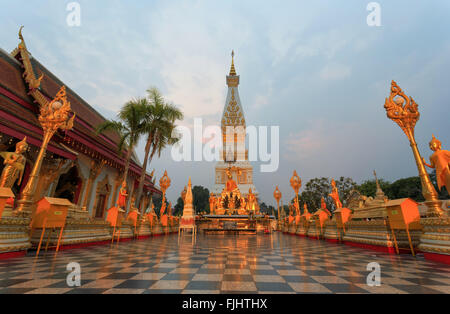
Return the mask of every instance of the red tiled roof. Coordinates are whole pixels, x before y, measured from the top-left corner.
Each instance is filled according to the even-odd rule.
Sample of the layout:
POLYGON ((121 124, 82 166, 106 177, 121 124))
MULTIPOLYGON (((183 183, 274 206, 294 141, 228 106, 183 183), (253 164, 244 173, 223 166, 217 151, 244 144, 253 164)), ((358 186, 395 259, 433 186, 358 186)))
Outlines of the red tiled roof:
MULTIPOLYGON (((37 116, 39 110, 33 99, 28 95, 26 86, 22 77, 23 69, 20 63, 5 52, 0 49, 0 112, 5 113, 0 116, 0 122, 3 127, 14 128, 21 134, 26 134, 34 139, 39 143, 42 138, 42 131, 37 116), (9 115, 22 120, 27 123, 28 127, 26 127, 4 120, 9 115)), ((108 159, 114 158, 118 164, 125 165, 121 155, 117 150, 117 145, 119 141, 118 134, 111 132, 97 136, 95 132, 95 128, 106 119, 73 91, 66 86, 67 97, 71 104, 72 109, 77 115, 75 120, 73 129, 66 133, 68 137, 71 134, 76 135, 95 148, 99 153, 108 159)), ((43 72, 44 76, 41 82, 40 91, 50 99, 57 93, 61 86, 65 84, 43 66, 35 58, 30 58, 36 76, 39 77, 43 72)), ((62 133, 55 135, 50 144, 54 150, 62 153, 63 150, 67 152, 59 143, 65 138, 62 133)), ((140 174, 140 167, 135 160, 131 160, 130 169, 136 176, 140 174)), ((151 185, 153 191, 158 192, 151 183, 150 175, 146 175, 146 186, 151 185)))

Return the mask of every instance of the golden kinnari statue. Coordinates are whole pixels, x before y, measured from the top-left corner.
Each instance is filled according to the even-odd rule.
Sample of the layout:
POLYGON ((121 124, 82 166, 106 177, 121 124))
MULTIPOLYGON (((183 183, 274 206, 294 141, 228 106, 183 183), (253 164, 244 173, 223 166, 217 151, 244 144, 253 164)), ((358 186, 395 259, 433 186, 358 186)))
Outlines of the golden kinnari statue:
POLYGON ((334 200, 335 204, 337 210, 338 209, 342 208, 342 203, 340 200, 338 189, 337 189, 335 180, 333 179, 332 178, 331 184, 332 188, 332 192, 328 195, 334 200))
POLYGON ((444 213, 441 207, 441 201, 438 200, 438 195, 425 168, 425 165, 419 151, 415 140, 414 133, 415 126, 420 117, 420 114, 418 110, 418 104, 414 101, 412 97, 408 97, 397 84, 394 80, 391 84, 391 90, 389 98, 386 98, 384 108, 386 109, 387 117, 399 125, 408 138, 411 146, 418 170, 421 181, 422 189, 422 193, 425 199, 425 203, 428 208, 427 216, 442 216, 444 213))
POLYGON ((278 220, 280 220, 280 210, 279 203, 282 197, 282 194, 277 185, 276 188, 273 194, 275 199, 276 199, 277 203, 278 220))
POLYGON ((22 193, 22 198, 18 203, 18 207, 16 213, 26 212, 30 211, 32 204, 43 160, 48 144, 53 136, 59 129, 64 130, 68 130, 72 129, 75 117, 75 114, 71 115, 71 108, 70 103, 67 99, 65 86, 62 86, 56 95, 54 99, 49 102, 48 101, 40 106, 40 114, 38 119, 43 129, 43 138, 41 147, 30 175, 27 184, 22 193))
POLYGON ((160 217, 165 213, 166 209, 166 200, 165 198, 166 190, 170 187, 171 183, 171 179, 168 177, 167 170, 165 170, 164 175, 161 177, 159 182, 160 188, 163 194, 162 202, 162 206, 160 210, 160 217))
POLYGON ((450 170, 449 166, 450 162, 450 151, 441 149, 441 142, 432 135, 432 139, 429 143, 429 147, 434 153, 430 157, 430 164, 426 163, 425 159, 423 159, 423 163, 427 166, 431 168, 436 168, 436 174, 437 184, 440 191, 443 186, 445 186, 448 193, 450 194, 450 170))
POLYGON ((293 189, 294 189, 295 195, 295 206, 294 206, 297 212, 298 215, 299 213, 299 205, 298 194, 301 187, 301 184, 302 182, 300 178, 297 174, 296 170, 294 170, 293 175, 290 180, 290 184, 293 189))
POLYGON ((0 181, 0 187, 12 188, 16 181, 18 180, 17 184, 20 185, 22 180, 24 170, 26 162, 26 159, 24 155, 28 147, 25 136, 25 138, 16 144, 15 152, 0 152, 0 156, 4 157, 4 168, 1 174, 0 181))

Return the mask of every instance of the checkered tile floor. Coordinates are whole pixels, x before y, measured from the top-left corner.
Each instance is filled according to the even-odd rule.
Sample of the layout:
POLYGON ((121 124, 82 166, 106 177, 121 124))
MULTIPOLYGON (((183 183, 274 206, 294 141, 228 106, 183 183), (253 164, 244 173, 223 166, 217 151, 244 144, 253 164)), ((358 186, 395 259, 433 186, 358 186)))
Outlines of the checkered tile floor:
POLYGON ((177 243, 177 235, 153 238, 146 240, 58 252, 49 252, 36 259, 32 253, 25 257, 0 261, 0 294, 11 293, 86 293, 93 294, 108 293, 145 294, 168 293, 364 293, 450 293, 450 266, 424 260, 421 256, 416 258, 406 255, 399 256, 375 253, 356 248, 276 233, 272 235, 210 236, 199 235, 194 247, 188 237, 177 243), (66 265, 71 262, 78 262, 81 266, 81 287, 69 288, 66 282, 67 273, 66 265), (366 267, 369 262, 378 262, 381 267, 381 287, 369 287, 366 283, 367 272, 366 267))

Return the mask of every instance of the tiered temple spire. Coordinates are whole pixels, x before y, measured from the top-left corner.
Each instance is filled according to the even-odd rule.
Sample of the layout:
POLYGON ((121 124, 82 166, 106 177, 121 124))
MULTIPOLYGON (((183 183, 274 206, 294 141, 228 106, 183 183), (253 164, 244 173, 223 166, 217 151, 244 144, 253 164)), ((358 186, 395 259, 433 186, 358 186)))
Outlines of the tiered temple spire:
POLYGON ((228 75, 232 76, 236 76, 237 75, 236 72, 234 64, 234 50, 232 50, 232 61, 230 70, 230 74, 228 75))

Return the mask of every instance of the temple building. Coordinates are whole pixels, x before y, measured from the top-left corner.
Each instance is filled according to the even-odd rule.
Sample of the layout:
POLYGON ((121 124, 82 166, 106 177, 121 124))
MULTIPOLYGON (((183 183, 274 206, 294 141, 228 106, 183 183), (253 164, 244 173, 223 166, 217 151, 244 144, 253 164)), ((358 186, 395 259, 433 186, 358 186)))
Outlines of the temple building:
MULTIPOLYGON (((125 152, 118 152, 119 135, 112 132, 100 135, 95 134, 96 127, 106 119, 67 86, 65 92, 72 109, 76 116, 71 130, 57 132, 50 141, 41 169, 34 201, 46 196, 68 199, 74 206, 70 209, 95 219, 104 219, 106 210, 116 204, 125 162, 125 152)), ((26 184, 43 139, 43 131, 38 119, 41 103, 54 98, 64 83, 60 80, 31 55, 20 31, 19 36, 20 41, 18 47, 9 54, 0 48, 0 152, 14 152, 17 143, 25 139, 28 146, 23 155, 27 160, 21 177, 11 188, 15 196, 15 207, 26 184)), ((141 170, 141 166, 133 151, 127 182, 129 195, 132 196, 137 187, 141 170)), ((148 206, 151 193, 161 194, 159 189, 155 188, 153 178, 147 174, 144 189, 145 196, 140 206, 142 210, 148 206)), ((0 173, 4 170, 4 162, 1 158, 0 173)), ((132 198, 128 197, 128 207, 132 198)))
POLYGON ((215 184, 213 190, 214 195, 219 197, 225 188, 228 180, 231 179, 235 182, 242 196, 247 197, 250 191, 257 197, 258 193, 253 183, 253 168, 248 159, 248 152, 245 141, 246 137, 246 123, 243 108, 240 100, 238 88, 240 76, 236 72, 234 64, 234 52, 233 52, 230 72, 226 79, 228 90, 224 109, 221 122, 223 148, 220 155, 221 159, 215 166, 215 184))

